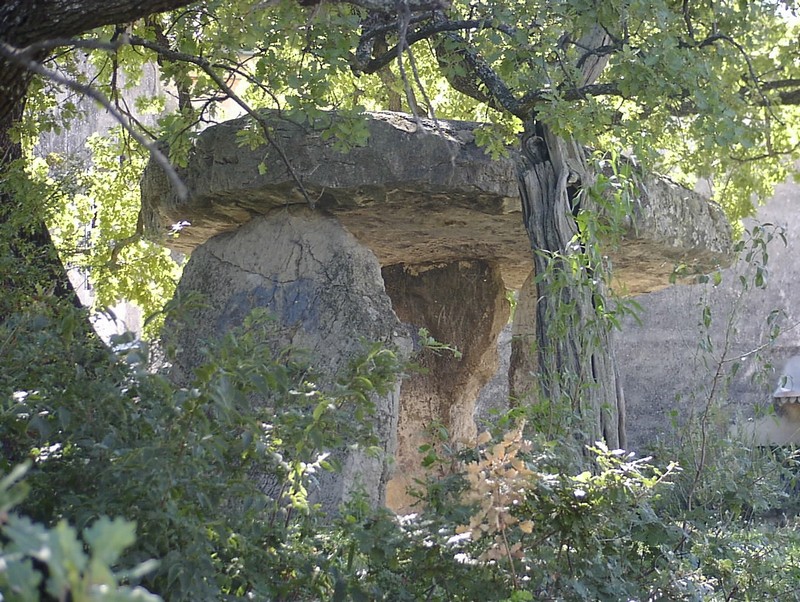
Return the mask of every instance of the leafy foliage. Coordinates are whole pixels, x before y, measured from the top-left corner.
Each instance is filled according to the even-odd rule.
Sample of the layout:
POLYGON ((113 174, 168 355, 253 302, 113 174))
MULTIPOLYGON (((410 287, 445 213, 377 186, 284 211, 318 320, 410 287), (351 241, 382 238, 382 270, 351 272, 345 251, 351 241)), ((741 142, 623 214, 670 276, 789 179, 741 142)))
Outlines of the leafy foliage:
MULTIPOLYGON (((365 143, 361 111, 391 107, 425 115, 490 122, 476 131, 476 139, 493 155, 503 154, 527 118, 544 122, 555 132, 601 149, 625 149, 650 170, 665 172, 692 188, 699 179, 710 182, 715 196, 734 221, 746 215, 784 178, 798 151, 796 93, 796 20, 790 6, 778 0, 681 5, 665 0, 564 1, 453 3, 445 10, 415 14, 409 22, 399 14, 366 11, 359 3, 322 3, 311 9, 291 0, 264 5, 256 0, 207 1, 186 9, 138 20, 122 38, 113 26, 93 33, 50 61, 64 73, 84 82, 88 53, 93 85, 119 109, 164 110, 157 126, 144 126, 134 110, 132 128, 165 140, 176 165, 184 164, 193 137, 206 125, 238 111, 277 107, 287 119, 320 123, 323 110, 336 109, 342 117, 321 132, 322 138, 342 147, 365 143), (126 99, 143 72, 157 62, 166 96, 126 99), (608 61, 592 86, 580 86, 581 68, 592 55, 608 61), (582 47, 582 36, 600 26, 607 36, 604 45, 594 50, 582 47)), ((148 315, 156 311, 170 293, 175 270, 161 253, 140 239, 129 241, 135 230, 135 181, 142 164, 139 152, 122 142, 92 141, 95 166, 77 178, 54 218, 68 261, 91 269, 101 306, 122 297, 140 302, 148 315), (88 253, 77 239, 75 217, 94 226, 85 234, 93 242, 88 253), (155 275, 154 281, 141 278, 143 272, 155 275)), ((37 80, 30 91, 27 116, 18 133, 23 138, 63 128, 81 112, 72 96, 57 104, 57 85, 37 80)), ((254 124, 242 144, 280 144, 254 124)), ((50 161, 64 188, 66 177, 62 157, 50 161)))
MULTIPOLYGON (((75 167, 66 156, 11 169, 3 164, 0 271, 10 292, 0 299, 0 382, 3 488, 1 587, 10 598, 36 599, 42 586, 52 595, 92 596, 97 585, 112 590, 109 600, 148 596, 127 586, 141 582, 170 599, 499 600, 681 600, 786 599, 796 593, 796 531, 741 527, 749 511, 773 507, 782 493, 776 460, 719 442, 711 447, 705 418, 680 473, 597 445, 578 469, 568 453, 580 439, 557 414, 547 437, 528 442, 513 420, 570 408, 546 397, 508 417, 509 432, 488 436, 446 461, 460 469, 420 490, 424 504, 416 516, 399 518, 354 499, 335 522, 326 521, 308 494, 316 474, 337 468, 337 451, 348 445, 371 446, 371 397, 387 388, 401 368, 392 351, 372 346, 330 392, 315 387, 311 358, 262 344, 270 322, 258 315, 213 348, 185 388, 148 369, 148 345, 120 339, 116 356, 81 334, 84 315, 63 310, 48 286, 52 274, 34 273, 43 286, 18 292, 16 284, 39 249, 7 243, 10 232, 29 231, 42 213, 50 219, 68 262, 90 270, 102 306, 122 297, 138 300, 150 312, 160 309, 176 273, 163 252, 142 241, 135 222, 136 184, 144 158, 120 136, 92 140, 93 168, 75 167), (19 476, 14 466, 32 460, 29 495, 21 507, 38 523, 8 511, 22 499, 10 486, 19 476), (117 571, 152 558, 161 562, 153 574, 117 571), (267 475, 267 487, 258 487, 254 475, 267 475)), ((90 33, 49 60, 60 72, 85 82, 80 53, 89 53, 94 85, 118 108, 145 65, 156 62, 174 98, 144 98, 130 104, 144 110, 170 108, 150 134, 165 140, 176 165, 185 162, 193 136, 208 123, 226 116, 220 101, 239 95, 251 108, 278 107, 286 118, 320 124, 321 138, 342 148, 366 143, 360 112, 395 105, 419 114, 490 121, 475 134, 490 154, 501 154, 524 120, 539 119, 557 133, 600 148, 629 150, 649 169, 665 171, 689 185, 706 178, 733 219, 746 215, 783 177, 797 150, 796 27, 782 1, 677 3, 666 0, 455 2, 446 10, 409 15, 373 14, 351 4, 206 0, 181 10, 90 33), (598 56, 609 60, 591 87, 581 85, 581 64, 598 56), (597 49, 581 47, 582 36, 600 26, 608 42, 597 49), (348 118, 326 125, 321 109, 335 109, 348 118)), ((581 191, 604 209, 598 215, 578 212, 579 246, 620 220, 630 199, 624 165, 614 159, 593 188, 581 191)), ((56 88, 38 79, 30 90, 28 114, 14 135, 24 140, 61 128, 80 111, 71 100, 56 104, 56 88)), ((590 285, 598 256, 574 254, 555 286, 590 285)), ((595 290, 596 326, 606 330, 623 312, 595 290)), ((257 122, 241 136, 242 145, 277 144, 257 122)), ((563 375, 573 403, 585 392, 563 375)), ((426 462, 437 462, 438 446, 429 446, 426 462)), ((753 276, 756 287, 769 274, 763 267, 753 276)), ((552 328, 564 328, 564 316, 556 316, 552 328)))
POLYGON ((161 599, 138 587, 119 586, 120 581, 141 575, 152 569, 155 563, 145 562, 132 571, 116 572, 112 570, 122 554, 134 541, 135 524, 121 519, 111 520, 103 516, 84 530, 79 540, 75 529, 62 520, 51 530, 10 510, 25 498, 26 488, 18 482, 28 469, 28 465, 19 465, 0 481, 0 506, 2 513, 0 560, 3 568, 0 572, 0 590, 12 601, 39 600, 41 594, 46 593, 54 599, 69 599, 79 602, 94 600, 125 602, 155 602, 161 599))
MULTIPOLYGON (((94 297, 94 309, 106 309, 124 300, 146 309, 150 315, 160 309, 173 294, 180 274, 179 265, 171 258, 169 250, 145 238, 139 218, 140 197, 138 181, 147 159, 141 148, 133 146, 118 127, 105 138, 96 133, 88 139, 86 144, 91 156, 89 169, 76 157, 64 157, 51 153, 48 157, 49 166, 38 160, 30 163, 31 176, 54 202, 49 226, 69 268, 85 274, 94 297)), ((146 333, 151 338, 161 326, 160 321, 150 321, 146 333)))
POLYGON ((95 359, 89 372, 75 358, 82 345, 63 336, 45 317, 16 325, 4 324, 0 339, 14 342, 4 349, 0 394, 5 402, 1 423, 5 470, 30 457, 36 461, 28 479, 32 490, 23 506, 33 518, 47 522, 65 516, 82 531, 99 515, 124 516, 137 524, 138 540, 123 558, 135 564, 157 556, 160 562, 157 572, 144 578, 147 585, 170 599, 213 599, 223 594, 238 595, 253 591, 265 596, 311 594, 325 587, 325 579, 312 570, 326 536, 314 527, 323 517, 309 494, 309 484, 319 473, 336 469, 343 447, 373 446, 370 423, 374 395, 385 393, 401 368, 394 353, 378 347, 369 348, 329 393, 316 389, 314 372, 298 353, 272 350, 264 337, 272 322, 257 314, 246 321, 237 337, 233 332, 209 352, 209 364, 199 367, 189 388, 176 387, 164 375, 147 371, 148 345, 119 339, 120 357, 107 357, 104 364, 95 359), (252 405, 255 398, 270 400, 266 405, 252 405), (305 576, 286 580, 299 571, 305 576))
MULTIPOLYGON (((520 428, 496 437, 483 434, 477 447, 459 452, 463 472, 429 484, 420 512, 397 519, 382 513, 361 524, 353 513, 345 516, 345 533, 350 537, 347 573, 337 575, 335 600, 389 600, 672 600, 791 599, 798 564, 790 558, 800 542, 795 528, 776 530, 767 524, 743 522, 744 514, 720 514, 720 507, 709 506, 688 516, 678 483, 686 476, 674 463, 660 470, 647 459, 599 445, 591 450, 593 470, 570 474, 552 442, 524 440, 520 428)), ((742 486, 739 493, 750 502, 770 504, 768 490, 742 486)), ((741 449, 728 445, 718 467, 745 461, 741 449)), ((752 470, 764 474, 776 469, 773 459, 750 456, 752 470)), ((709 471, 709 487, 731 485, 731 468, 723 472, 709 471)))
POLYGON ((371 446, 371 395, 386 390, 402 366, 391 351, 371 346, 329 392, 316 388, 308 357, 296 350, 275 351, 262 343, 274 326, 267 317, 256 315, 208 351, 208 360, 183 388, 146 369, 147 345, 119 339, 117 357, 107 357, 105 367, 94 358, 92 372, 76 369, 79 346, 43 316, 3 327, 0 339, 15 342, 3 348, 2 435, 5 469, 3 512, 16 504, 37 522, 3 513, 3 552, 10 568, 0 572, 0 591, 11 596, 11 587, 27 587, 28 599, 37 599, 39 586, 79 594, 100 583, 125 584, 119 596, 145 596, 141 584, 170 600, 255 598, 282 600, 606 600, 629 599, 702 600, 786 598, 799 569, 790 558, 798 544, 796 531, 744 523, 754 513, 785 504, 780 461, 719 440, 709 450, 702 481, 691 492, 693 505, 685 504, 695 474, 672 464, 660 469, 647 460, 596 445, 578 470, 567 450, 569 434, 525 438, 522 425, 501 424, 496 435, 483 434, 471 448, 429 447, 428 461, 456 468, 420 486, 420 507, 417 513, 400 518, 355 496, 336 518, 324 516, 309 494, 320 473, 336 469, 337 451, 345 445, 371 446), (21 477, 14 465, 32 459, 27 498, 11 485, 21 477), (117 566, 140 566, 153 557, 160 562, 152 572, 121 571, 117 566), (66 555, 45 556, 45 549, 62 549, 66 555))

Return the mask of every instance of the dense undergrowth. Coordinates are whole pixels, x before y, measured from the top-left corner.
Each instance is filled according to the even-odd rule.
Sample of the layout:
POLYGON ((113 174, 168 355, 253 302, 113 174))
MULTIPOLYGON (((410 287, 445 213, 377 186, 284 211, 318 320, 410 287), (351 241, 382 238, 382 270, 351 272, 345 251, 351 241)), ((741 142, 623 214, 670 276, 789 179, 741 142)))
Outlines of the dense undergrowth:
POLYGON ((779 507, 791 513, 794 501, 787 495, 785 462, 719 437, 705 447, 702 471, 696 471, 687 449, 662 450, 656 462, 597 444, 577 459, 566 440, 544 439, 526 431, 524 409, 498 420, 497 431, 450 455, 432 445, 425 461, 447 466, 446 476, 421 485, 419 511, 406 517, 375 509, 357 496, 336 517, 326 516, 309 495, 321 471, 337 471, 337 451, 350 446, 372 447, 373 396, 385 393, 407 367, 392 350, 370 345, 327 392, 316 387, 312 361, 295 350, 274 351, 261 341, 272 322, 257 314, 210 349, 189 386, 177 387, 164 374, 151 371, 147 344, 121 339, 114 354, 75 335, 73 323, 35 305, 0 326, 2 471, 7 475, 0 485, 0 590, 5 600, 236 600, 733 600, 790 600, 800 598, 800 541, 792 519, 767 520, 779 507), (276 475, 278 496, 268 497, 257 487, 256 474, 276 475))

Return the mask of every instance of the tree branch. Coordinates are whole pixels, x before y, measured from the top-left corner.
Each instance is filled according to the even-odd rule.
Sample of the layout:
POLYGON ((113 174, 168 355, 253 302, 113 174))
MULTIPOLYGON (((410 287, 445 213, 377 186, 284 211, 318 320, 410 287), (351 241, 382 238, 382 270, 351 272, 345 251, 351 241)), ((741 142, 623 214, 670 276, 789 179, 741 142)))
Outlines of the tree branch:
POLYGON ((519 104, 520 110, 527 112, 534 111, 537 105, 552 98, 556 92, 563 100, 570 101, 575 101, 584 99, 595 96, 614 96, 621 97, 623 96, 616 83, 602 83, 600 84, 590 84, 578 88, 560 89, 556 90, 548 89, 537 90, 526 94, 519 100, 519 104))
MULTIPOLYGON (((334 0, 335 3, 349 4, 363 8, 371 12, 386 13, 396 13, 398 4, 396 0, 334 0)), ((411 12, 422 12, 448 9, 451 4, 448 0, 408 0, 407 7, 411 12)), ((317 3, 312 1, 308 3, 317 3)))
POLYGON ((316 203, 310 196, 282 147, 276 142, 270 133, 269 126, 266 120, 246 102, 242 100, 215 70, 216 67, 225 69, 224 65, 216 65, 204 58, 164 48, 148 40, 132 35, 129 40, 131 45, 146 48, 171 61, 191 63, 202 69, 227 96, 236 103, 252 118, 258 123, 268 144, 276 150, 290 175, 309 206, 313 208, 316 203))
POLYGON ((165 155, 159 150, 154 142, 148 140, 138 132, 101 92, 92 87, 61 75, 55 71, 45 68, 42 64, 30 57, 30 53, 25 49, 20 49, 4 42, 0 42, 0 55, 13 63, 20 65, 24 69, 93 99, 104 107, 138 143, 148 150, 152 157, 164 170, 175 189, 179 198, 183 200, 189 195, 186 187, 165 155))
MULTIPOLYGON (((365 62, 354 60, 353 65, 354 71, 371 74, 390 64, 397 56, 399 46, 409 47, 415 43, 428 39, 440 33, 462 31, 466 30, 477 31, 492 29, 505 33, 510 36, 514 35, 514 29, 508 26, 496 22, 490 19, 473 19, 456 21, 444 20, 421 27, 407 34, 405 39, 379 56, 365 62)), ((396 23, 392 24, 369 29, 363 33, 359 41, 359 48, 379 34, 398 29, 396 23)), ((357 51, 355 56, 361 56, 365 53, 357 51)))
POLYGON ((0 40, 18 48, 25 47, 38 42, 56 37, 71 37, 101 26, 122 23, 128 23, 151 14, 158 13, 192 4, 195 0, 80 0, 70 1, 58 0, 16 1, 4 0, 0 5, 0 40))
POLYGON ((770 81, 768 82, 763 82, 761 85, 762 89, 766 91, 776 90, 780 90, 787 87, 796 88, 796 89, 800 88, 800 79, 794 78, 789 78, 787 79, 770 81))
MULTIPOLYGON (((513 92, 478 52, 460 35, 451 30, 445 29, 441 35, 452 42, 456 48, 452 53, 458 57, 474 81, 455 78, 444 70, 450 85, 459 91, 480 101, 485 102, 490 106, 498 110, 505 110, 523 120, 531 115, 520 111, 519 103, 513 92), (483 85, 487 91, 480 90, 479 85, 483 85)), ((444 53, 441 44, 435 44, 436 56, 440 63, 445 62, 449 58, 444 53)), ((435 13, 434 18, 434 24, 445 24, 450 23, 442 13, 435 13)))

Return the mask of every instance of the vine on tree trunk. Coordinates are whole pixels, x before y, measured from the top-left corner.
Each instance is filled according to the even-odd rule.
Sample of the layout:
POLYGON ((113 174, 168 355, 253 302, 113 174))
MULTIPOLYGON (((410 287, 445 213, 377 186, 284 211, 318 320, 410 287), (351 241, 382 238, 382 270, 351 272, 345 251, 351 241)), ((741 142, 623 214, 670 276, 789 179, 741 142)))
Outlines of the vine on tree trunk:
POLYGON ((537 389, 543 400, 570 408, 573 419, 567 427, 579 442, 603 440, 611 447, 625 446, 624 398, 614 364, 610 324, 602 318, 606 283, 603 265, 589 252, 596 243, 590 232, 579 230, 579 217, 593 211, 591 196, 585 193, 593 184, 592 170, 587 163, 584 149, 573 140, 556 137, 542 122, 528 123, 523 139, 519 176, 525 226, 531 241, 535 267, 536 317, 535 357, 538 364, 532 372, 538 375, 537 389))

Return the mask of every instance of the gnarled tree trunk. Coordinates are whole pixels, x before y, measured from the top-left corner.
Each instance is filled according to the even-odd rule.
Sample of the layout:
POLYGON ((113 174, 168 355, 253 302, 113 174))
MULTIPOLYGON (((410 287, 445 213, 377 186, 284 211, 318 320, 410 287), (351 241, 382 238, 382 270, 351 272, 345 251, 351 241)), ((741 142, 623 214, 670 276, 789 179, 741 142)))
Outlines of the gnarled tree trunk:
POLYGON ((534 352, 527 356, 539 365, 528 367, 528 374, 537 374, 538 385, 534 388, 547 402, 567 406, 575 419, 570 426, 574 435, 584 442, 603 440, 612 448, 625 446, 624 399, 614 362, 610 328, 597 316, 598 302, 604 291, 602 266, 584 262, 580 257, 589 241, 580 242, 576 217, 581 209, 591 211, 591 207, 579 207, 588 202, 588 195, 580 195, 581 188, 591 185, 593 178, 582 147, 573 141, 556 137, 544 124, 533 122, 528 124, 523 138, 519 180, 525 226, 531 241, 536 276, 533 286, 536 302, 535 336, 519 343, 532 346, 534 352))
POLYGON ((22 156, 20 145, 10 132, 22 115, 32 74, 26 66, 32 62, 38 62, 46 56, 47 50, 37 49, 35 45, 53 39, 65 39, 107 24, 126 23, 147 15, 190 4, 191 0, 45 0, 35 2, 24 0, 4 0, 0 5, 0 230, 0 250, 5 258, 5 264, 0 271, 0 289, 10 292, 0 299, 0 320, 4 320, 19 309, 19 301, 51 293, 56 298, 79 306, 79 302, 63 267, 44 221, 44 209, 28 198, 24 203, 3 185, 9 177, 10 166, 22 156))
MULTIPOLYGON (((590 195, 580 193, 594 183, 594 175, 586 160, 585 149, 574 140, 558 137, 544 124, 537 120, 535 111, 525 123, 519 169, 519 184, 525 226, 532 246, 535 280, 526 284, 533 289, 522 292, 535 298, 535 324, 530 324, 530 335, 515 342, 528 348, 517 353, 517 359, 529 365, 511 376, 512 386, 518 386, 527 376, 531 392, 569 415, 569 427, 576 440, 586 444, 602 439, 610 448, 625 447, 625 409, 624 398, 614 360, 610 326, 597 314, 605 293, 603 267, 600 261, 587 260, 596 241, 579 236, 577 217, 581 211, 592 211, 590 195), (536 375, 536 383, 530 383, 531 375, 536 375)), ((589 51, 577 62, 580 69, 579 87, 595 82, 607 64, 607 53, 589 51)), ((600 49, 610 42, 605 29, 597 25, 586 32, 576 44, 577 49, 600 49)), ((534 302, 530 297, 524 303, 534 302)))

